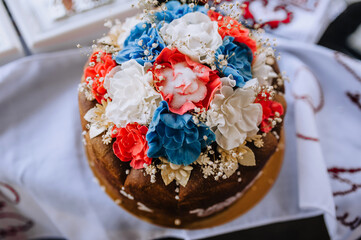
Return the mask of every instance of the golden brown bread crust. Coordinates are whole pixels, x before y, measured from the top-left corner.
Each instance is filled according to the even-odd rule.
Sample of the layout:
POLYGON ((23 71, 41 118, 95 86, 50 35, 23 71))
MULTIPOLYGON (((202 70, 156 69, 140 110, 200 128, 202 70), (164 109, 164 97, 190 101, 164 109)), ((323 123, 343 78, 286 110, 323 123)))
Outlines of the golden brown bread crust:
MULTIPOLYGON (((256 178, 262 171, 267 162, 280 146, 279 141, 271 131, 263 137, 264 147, 260 148, 255 147, 253 143, 247 143, 247 146, 253 150, 256 158, 256 166, 252 167, 239 166, 237 172, 240 172, 240 176, 235 173, 227 179, 219 179, 217 182, 213 177, 204 178, 201 169, 199 165, 194 165, 191 175, 186 187, 176 185, 174 181, 166 186, 162 180, 159 171, 156 175, 156 183, 150 183, 150 176, 144 173, 142 169, 138 170, 130 167, 128 162, 121 162, 114 154, 112 148, 112 144, 107 145, 103 144, 101 136, 90 139, 88 132, 85 136, 88 159, 93 171, 111 197, 126 210, 147 221, 163 226, 181 228, 186 228, 197 222, 221 213, 227 206, 222 209, 222 204, 228 199, 232 199, 251 186, 256 178), (193 210, 198 209, 208 209, 209 211, 200 216, 193 210), (179 193, 175 193, 176 188, 179 188, 179 193), (241 175, 242 181, 238 182, 241 175), (179 199, 174 198, 179 194, 179 199)), ((87 122, 84 118, 85 113, 90 109, 95 106, 95 101, 88 101, 83 93, 79 93, 79 108, 83 131, 87 131, 86 126, 87 122)), ((286 111, 286 103, 282 95, 279 94, 275 96, 275 100, 281 103, 286 111)), ((279 124, 272 130, 277 132, 277 135, 281 135, 282 124, 279 124)), ((279 70, 276 63, 273 68, 279 75, 279 70)), ((282 94, 283 90, 283 86, 278 89, 282 94)), ((223 219, 228 222, 231 219, 223 219)), ((220 222, 213 225, 222 224, 220 222)))

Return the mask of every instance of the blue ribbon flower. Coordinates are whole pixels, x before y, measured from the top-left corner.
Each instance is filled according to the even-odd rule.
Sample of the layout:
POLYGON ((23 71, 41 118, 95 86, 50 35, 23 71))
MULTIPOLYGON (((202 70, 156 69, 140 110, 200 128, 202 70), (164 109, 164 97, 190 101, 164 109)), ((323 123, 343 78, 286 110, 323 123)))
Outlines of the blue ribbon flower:
POLYGON ((162 101, 156 110, 146 136, 148 143, 149 149, 147 153, 148 157, 155 158, 162 157, 166 157, 170 163, 188 165, 197 160, 201 152, 201 149, 215 141, 215 134, 206 125, 202 124, 197 125, 193 122, 191 114, 178 115, 170 112, 166 101, 162 101))
POLYGON ((165 11, 160 11, 155 13, 154 15, 156 18, 155 20, 159 22, 163 22, 169 23, 175 19, 176 19, 180 18, 188 13, 199 11, 207 15, 208 10, 205 7, 196 5, 192 8, 187 4, 182 4, 178 1, 170 1, 166 3, 167 10, 165 11))
POLYGON ((118 54, 115 58, 115 61, 119 64, 121 64, 132 59, 136 60, 140 65, 144 66, 147 61, 153 63, 159 54, 166 46, 163 40, 159 35, 157 27, 152 27, 150 23, 143 22, 136 25, 132 30, 130 34, 127 38, 124 43, 124 47, 118 54))
POLYGON ((233 41, 235 37, 226 36, 223 40, 223 44, 217 50, 215 55, 216 59, 216 68, 226 76, 232 75, 237 87, 243 87, 247 81, 252 79, 251 66, 253 58, 253 54, 249 47, 244 44, 233 41))

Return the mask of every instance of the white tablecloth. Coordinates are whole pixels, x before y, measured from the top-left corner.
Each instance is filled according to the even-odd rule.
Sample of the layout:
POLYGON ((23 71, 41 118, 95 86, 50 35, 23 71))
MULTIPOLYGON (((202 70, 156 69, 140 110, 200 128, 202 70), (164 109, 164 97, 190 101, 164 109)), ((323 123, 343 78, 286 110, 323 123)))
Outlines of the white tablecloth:
POLYGON ((232 2, 249 3, 249 15, 254 17, 253 18, 243 14, 249 24, 253 24, 254 20, 258 24, 266 24, 267 22, 280 21, 280 25, 274 25, 273 28, 266 27, 266 31, 275 35, 278 36, 299 41, 316 43, 329 24, 333 21, 335 17, 343 11, 347 5, 345 0, 267 0, 234 0, 232 2))
POLYGON ((12 226, 18 236, 35 237, 64 237, 68 239, 148 239, 167 236, 173 236, 188 239, 200 238, 276 222, 325 214, 330 234, 334 239, 354 239, 361 234, 361 206, 359 202, 361 195, 361 147, 360 143, 361 127, 360 121, 361 115, 360 100, 352 102, 361 91, 361 63, 337 53, 315 46, 283 40, 279 40, 278 50, 283 54, 280 63, 281 69, 286 71, 291 80, 286 86, 288 109, 285 121, 286 137, 286 155, 281 173, 273 188, 258 205, 246 214, 230 223, 211 229, 195 231, 184 231, 162 228, 143 222, 130 215, 114 204, 95 182, 86 160, 83 148, 77 102, 77 89, 86 57, 76 50, 33 56, 11 63, 0 68, 0 154, 0 231, 6 232, 12 226))

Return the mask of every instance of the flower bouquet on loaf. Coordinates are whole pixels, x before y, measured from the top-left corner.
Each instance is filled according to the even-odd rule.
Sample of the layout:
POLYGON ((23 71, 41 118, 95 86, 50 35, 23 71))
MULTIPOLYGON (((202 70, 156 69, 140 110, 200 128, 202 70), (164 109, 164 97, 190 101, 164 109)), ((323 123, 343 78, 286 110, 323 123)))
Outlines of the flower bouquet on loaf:
POLYGON ((240 14, 232 9, 241 7, 237 4, 189 4, 172 1, 160 4, 155 0, 144 0, 138 4, 143 8, 143 13, 110 26, 109 34, 98 40, 86 66, 79 90, 79 106, 82 123, 85 148, 91 168, 101 186, 113 199, 115 203, 142 219, 162 226, 193 229, 214 226, 233 219, 248 210, 265 195, 278 173, 283 155, 282 122, 286 107, 283 95, 283 79, 279 71, 271 43, 261 39, 261 29, 251 30, 239 21, 240 14))

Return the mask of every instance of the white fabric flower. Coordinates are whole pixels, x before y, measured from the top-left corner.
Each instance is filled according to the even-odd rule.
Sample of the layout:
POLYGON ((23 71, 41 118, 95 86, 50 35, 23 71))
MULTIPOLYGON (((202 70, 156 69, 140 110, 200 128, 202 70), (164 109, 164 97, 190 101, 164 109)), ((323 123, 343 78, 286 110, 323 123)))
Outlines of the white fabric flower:
POLYGON ((221 83, 222 81, 222 86, 224 86, 235 87, 236 85, 236 81, 234 80, 232 75, 231 75, 227 77, 220 78, 221 83))
POLYGON ((252 69, 252 74, 254 78, 257 78, 261 86, 262 85, 269 86, 272 82, 273 77, 274 78, 278 76, 277 75, 274 71, 272 67, 268 63, 269 61, 274 62, 274 52, 272 48, 268 48, 258 54, 253 64, 252 69))
POLYGON ((210 64, 213 64, 215 51, 222 45, 222 39, 218 32, 218 27, 217 22, 212 22, 207 15, 199 12, 192 12, 194 13, 189 13, 178 19, 174 20, 170 23, 165 25, 160 29, 160 33, 164 40, 167 44, 177 48, 179 51, 188 56, 194 61, 210 64))
POLYGON ((106 109, 106 117, 119 127, 125 127, 127 123, 132 123, 136 122, 140 124, 149 124, 152 118, 154 112, 161 100, 161 95, 155 91, 151 84, 153 78, 151 72, 146 73, 143 67, 134 60, 130 60, 115 68, 106 76, 104 86, 107 90, 109 96, 112 100, 108 105, 106 109))
POLYGON ((211 126, 215 133, 216 137, 216 141, 223 149, 228 150, 238 147, 244 142, 246 138, 256 135, 259 129, 258 127, 262 119, 262 106, 254 101, 256 97, 257 80, 253 79, 243 88, 238 88, 235 90, 229 86, 222 86, 220 93, 216 94, 207 113, 207 125, 211 126))

